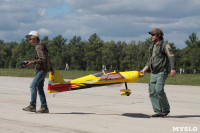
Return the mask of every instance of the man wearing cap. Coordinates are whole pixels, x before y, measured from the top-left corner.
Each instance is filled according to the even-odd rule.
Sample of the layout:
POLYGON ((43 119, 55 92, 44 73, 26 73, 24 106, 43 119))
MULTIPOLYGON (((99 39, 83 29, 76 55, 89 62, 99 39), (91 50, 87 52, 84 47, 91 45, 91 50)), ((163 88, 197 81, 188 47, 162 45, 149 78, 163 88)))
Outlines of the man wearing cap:
POLYGON ((164 35, 161 29, 157 28, 156 28, 149 32, 148 32, 151 36, 152 42, 153 42, 149 48, 149 59, 145 66, 140 72, 144 74, 149 68, 151 71, 151 77, 149 87, 149 94, 153 109, 155 113, 152 117, 162 117, 167 116, 170 112, 170 107, 165 91, 164 93, 164 88, 165 82, 168 76, 169 71, 170 73, 170 74, 173 78, 176 74, 176 70, 175 69, 176 65, 175 61, 175 57, 173 53, 172 49, 170 45, 166 43, 164 43, 163 35, 164 35))
POLYGON ((39 33, 36 31, 32 31, 27 35, 24 37, 28 38, 30 43, 34 45, 35 45, 35 60, 31 61, 28 61, 28 64, 25 66, 28 66, 35 65, 36 71, 36 75, 33 80, 30 86, 31 90, 31 96, 30 105, 22 109, 25 111, 40 113, 49 113, 49 109, 48 109, 45 95, 44 90, 44 81, 47 74, 50 70, 51 71, 53 75, 54 71, 48 56, 48 50, 46 45, 40 43, 39 33), (41 108, 37 111, 36 110, 37 92, 38 92, 40 99, 41 104, 41 108))

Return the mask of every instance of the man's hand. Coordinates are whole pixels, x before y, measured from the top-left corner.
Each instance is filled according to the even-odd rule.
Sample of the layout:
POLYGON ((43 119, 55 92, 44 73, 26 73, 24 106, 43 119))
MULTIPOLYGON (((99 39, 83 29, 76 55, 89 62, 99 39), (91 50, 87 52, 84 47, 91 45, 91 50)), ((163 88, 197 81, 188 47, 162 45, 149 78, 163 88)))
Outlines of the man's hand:
POLYGON ((176 74, 176 70, 171 70, 171 74, 170 72, 171 77, 174 77, 176 74))
POLYGON ((138 73, 142 73, 140 75, 140 77, 143 77, 145 73, 145 72, 146 71, 142 70, 138 73))
POLYGON ((34 64, 34 61, 27 61, 29 62, 25 65, 28 66, 32 66, 30 65, 34 64))
POLYGON ((139 72, 142 73, 141 77, 143 77, 144 76, 146 71, 148 70, 149 66, 146 66, 139 72))

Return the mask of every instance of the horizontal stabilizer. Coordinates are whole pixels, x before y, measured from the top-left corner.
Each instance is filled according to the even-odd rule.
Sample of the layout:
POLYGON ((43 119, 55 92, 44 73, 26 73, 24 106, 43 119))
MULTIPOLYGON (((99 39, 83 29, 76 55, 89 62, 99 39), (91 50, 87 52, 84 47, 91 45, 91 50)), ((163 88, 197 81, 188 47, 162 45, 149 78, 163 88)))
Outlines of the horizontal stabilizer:
POLYGON ((123 92, 131 92, 131 90, 129 89, 123 89, 119 91, 123 92))
POLYGON ((48 91, 46 92, 50 93, 54 93, 66 91, 70 91, 71 89, 71 85, 69 84, 48 84, 48 91))
POLYGON ((121 96, 128 96, 132 93, 130 92, 124 92, 126 93, 122 93, 121 96))

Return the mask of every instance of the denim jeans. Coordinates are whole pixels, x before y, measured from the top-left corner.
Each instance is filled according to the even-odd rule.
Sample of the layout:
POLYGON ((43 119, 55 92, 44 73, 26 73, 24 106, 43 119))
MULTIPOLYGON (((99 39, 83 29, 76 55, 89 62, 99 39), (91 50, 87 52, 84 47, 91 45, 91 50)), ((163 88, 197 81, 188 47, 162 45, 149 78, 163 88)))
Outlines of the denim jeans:
POLYGON ((42 107, 47 107, 46 96, 45 98, 44 87, 43 89, 44 85, 45 77, 47 74, 47 72, 37 72, 37 73, 32 82, 30 86, 31 96, 31 98, 30 105, 35 106, 36 106, 37 96, 37 90, 40 98, 41 106, 42 107))

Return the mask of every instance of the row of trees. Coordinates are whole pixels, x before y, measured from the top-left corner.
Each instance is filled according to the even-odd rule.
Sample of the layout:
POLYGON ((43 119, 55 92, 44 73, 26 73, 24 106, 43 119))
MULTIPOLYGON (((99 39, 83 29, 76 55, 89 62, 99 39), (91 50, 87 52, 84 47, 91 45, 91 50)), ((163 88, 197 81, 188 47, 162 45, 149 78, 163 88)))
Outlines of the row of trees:
MULTIPOLYGON (((87 41, 82 41, 80 36, 74 36, 67 44, 67 39, 60 35, 57 36, 50 41, 47 36, 43 37, 41 40, 42 43, 46 43, 48 45, 49 53, 54 69, 60 70, 65 68, 65 64, 68 63, 71 70, 101 70, 102 65, 106 65, 110 69, 122 71, 127 70, 141 70, 144 66, 148 58, 148 48, 151 42, 151 39, 147 39, 144 42, 140 41, 138 42, 132 41, 129 43, 119 41, 117 42, 114 41, 104 42, 96 33, 91 35, 87 41)), ((29 43, 28 39, 22 39, 20 43, 14 42, 8 42, 6 43, 2 40, 0 40, 0 68, 20 68, 20 62, 24 60, 34 60, 34 47, 29 43)), ((195 32, 188 36, 190 37, 185 41, 186 47, 181 50, 175 47, 174 43, 170 43, 174 51, 177 61, 177 70, 181 67, 188 73, 192 73, 194 69, 200 70, 200 41, 195 32)))

